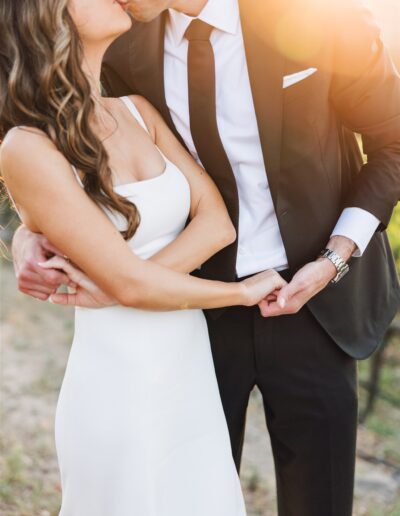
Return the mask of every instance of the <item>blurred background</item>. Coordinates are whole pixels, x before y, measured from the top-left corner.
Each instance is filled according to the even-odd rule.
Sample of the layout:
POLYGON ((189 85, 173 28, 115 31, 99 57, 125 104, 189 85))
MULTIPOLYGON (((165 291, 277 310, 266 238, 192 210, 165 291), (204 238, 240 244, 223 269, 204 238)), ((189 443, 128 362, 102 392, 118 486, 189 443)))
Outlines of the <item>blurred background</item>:
MULTIPOLYGON (((73 331, 73 311, 40 302, 17 293, 11 261, 6 254, 0 260, 0 328, 1 350, 0 383, 0 515, 5 516, 54 516, 58 514, 60 499, 60 489, 53 435, 55 406, 67 359, 73 331)), ((360 394, 360 420, 357 455, 357 472, 354 516, 400 516, 400 317, 393 323, 379 352, 370 359, 359 364, 360 394)), ((276 516, 275 483, 272 459, 259 392, 254 391, 249 409, 242 473, 242 482, 245 492, 249 516, 276 516)), ((363 0, 374 12, 383 32, 383 38, 389 47, 396 65, 400 70, 400 0, 363 0)), ((7 202, 2 202, 0 209, 1 240, 9 246, 17 221, 7 202)), ((389 235, 400 273, 400 203, 394 214, 389 230, 389 235)))

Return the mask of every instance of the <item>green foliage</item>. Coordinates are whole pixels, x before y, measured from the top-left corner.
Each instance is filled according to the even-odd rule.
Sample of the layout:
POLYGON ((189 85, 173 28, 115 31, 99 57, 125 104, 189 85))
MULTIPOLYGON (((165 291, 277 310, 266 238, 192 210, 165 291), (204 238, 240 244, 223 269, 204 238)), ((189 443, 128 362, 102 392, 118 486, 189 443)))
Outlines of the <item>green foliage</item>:
POLYGON ((400 275, 400 202, 396 208, 393 215, 391 222, 388 229, 388 233, 391 244, 393 250, 397 265, 398 270, 400 275))

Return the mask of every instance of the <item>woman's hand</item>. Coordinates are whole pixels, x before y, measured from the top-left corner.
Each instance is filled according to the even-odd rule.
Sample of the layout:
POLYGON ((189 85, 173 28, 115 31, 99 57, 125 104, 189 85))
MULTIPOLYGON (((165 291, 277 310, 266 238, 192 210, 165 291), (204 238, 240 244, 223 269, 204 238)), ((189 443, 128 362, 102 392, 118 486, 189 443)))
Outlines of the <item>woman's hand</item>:
POLYGON ((55 269, 64 272, 68 279, 66 285, 68 288, 68 293, 55 293, 50 296, 50 301, 56 304, 78 306, 88 308, 100 308, 108 306, 112 306, 117 304, 116 300, 105 293, 79 269, 73 266, 69 261, 62 257, 58 256, 57 255, 45 262, 39 263, 39 266, 45 269, 55 269))
POLYGON ((275 301, 279 290, 284 287, 287 283, 275 270, 270 269, 242 281, 241 284, 244 288, 244 306, 252 306, 257 304, 275 301))

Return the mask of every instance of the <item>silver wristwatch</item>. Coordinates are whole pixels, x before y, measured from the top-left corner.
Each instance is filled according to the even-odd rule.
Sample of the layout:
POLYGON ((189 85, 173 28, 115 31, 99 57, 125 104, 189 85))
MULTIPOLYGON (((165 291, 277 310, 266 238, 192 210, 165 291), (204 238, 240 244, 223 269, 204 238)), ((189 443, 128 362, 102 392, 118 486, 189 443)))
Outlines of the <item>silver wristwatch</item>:
POLYGON ((320 252, 320 256, 326 258, 332 262, 335 267, 337 271, 337 275, 331 281, 331 283, 336 284, 349 272, 349 266, 338 254, 331 250, 327 248, 320 252))

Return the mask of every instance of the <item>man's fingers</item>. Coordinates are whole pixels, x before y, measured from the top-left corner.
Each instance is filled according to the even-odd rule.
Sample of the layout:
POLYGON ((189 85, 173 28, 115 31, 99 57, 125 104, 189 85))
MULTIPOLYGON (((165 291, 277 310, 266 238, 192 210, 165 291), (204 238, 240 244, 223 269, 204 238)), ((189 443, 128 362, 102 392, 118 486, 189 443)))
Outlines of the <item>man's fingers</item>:
POLYGON ((284 315, 289 315, 297 313, 301 309, 303 305, 303 301, 298 298, 292 298, 290 302, 283 308, 276 302, 269 303, 265 301, 263 301, 259 304, 262 317, 274 317, 284 315))
POLYGON ((277 303, 278 302, 269 303, 263 302, 259 304, 260 308, 261 314, 264 317, 271 317, 281 315, 285 315, 287 314, 286 310, 281 308, 277 303))
POLYGON ((282 309, 289 303, 291 299, 301 291, 302 287, 298 282, 291 280, 293 281, 286 285, 279 291, 277 298, 277 302, 278 306, 282 309))
POLYGON ((18 276, 18 286, 19 290, 23 291, 27 290, 38 291, 49 295, 56 290, 55 286, 43 282, 43 278, 41 278, 38 274, 29 271, 25 271, 18 276))
POLYGON ((76 294, 72 293, 56 293, 50 296, 50 301, 55 304, 62 305, 75 306, 76 304, 76 294))
POLYGON ((49 294, 42 293, 35 290, 24 289, 20 289, 21 292, 34 298, 42 301, 46 301, 49 297, 49 294))
POLYGON ((263 299, 258 305, 260 309, 261 315, 265 316, 263 315, 266 313, 266 309, 270 303, 268 300, 269 299, 263 299))
POLYGON ((31 291, 43 294, 47 296, 48 296, 55 292, 57 289, 53 287, 48 287, 43 285, 43 284, 32 282, 19 281, 18 284, 18 288, 21 292, 26 293, 26 291, 31 291))
POLYGON ((35 283, 40 284, 48 288, 54 288, 58 287, 65 282, 67 278, 66 275, 61 272, 54 269, 52 270, 47 270, 39 266, 37 262, 31 261, 27 263, 26 267, 22 268, 17 274, 17 278, 19 282, 23 282, 35 284, 35 283))
POLYGON ((68 280, 68 276, 61 270, 57 270, 57 267, 49 268, 45 268, 38 264, 35 264, 35 269, 34 269, 37 273, 47 285, 51 285, 58 288, 61 284, 65 284, 68 280))

